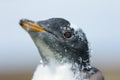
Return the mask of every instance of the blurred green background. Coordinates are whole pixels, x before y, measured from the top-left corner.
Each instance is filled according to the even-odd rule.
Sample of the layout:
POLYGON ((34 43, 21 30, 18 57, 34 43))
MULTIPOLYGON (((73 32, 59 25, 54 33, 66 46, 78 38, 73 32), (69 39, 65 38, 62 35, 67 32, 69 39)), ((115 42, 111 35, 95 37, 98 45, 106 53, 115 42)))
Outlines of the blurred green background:
POLYGON ((40 57, 38 52, 33 42, 29 36, 19 25, 19 21, 21 18, 25 18, 30 19, 35 21, 42 20, 54 17, 60 17, 64 18, 68 20, 72 23, 78 25, 78 27, 82 28, 83 30, 86 34, 89 41, 89 43, 91 51, 91 60, 92 64, 101 70, 105 76, 106 80, 120 80, 120 50, 120 1, 118 0, 58 0, 8 0, 0 0, 0 52, 0 80, 31 80, 34 71, 39 63, 40 57))

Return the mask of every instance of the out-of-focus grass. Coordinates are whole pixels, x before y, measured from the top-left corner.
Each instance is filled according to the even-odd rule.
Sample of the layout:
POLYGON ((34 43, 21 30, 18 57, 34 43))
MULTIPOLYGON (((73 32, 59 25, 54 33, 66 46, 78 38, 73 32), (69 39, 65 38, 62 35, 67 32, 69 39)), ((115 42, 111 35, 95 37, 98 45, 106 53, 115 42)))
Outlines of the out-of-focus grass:
POLYGON ((0 80, 32 80, 32 78, 33 72, 25 72, 21 73, 23 72, 18 73, 20 72, 16 72, 11 74, 3 73, 5 74, 0 73, 0 80))
MULTIPOLYGON (((4 73, 5 74, 0 73, 0 80, 31 80, 32 79, 33 71, 26 71, 28 72, 24 71, 19 72, 21 73, 18 72, 10 74, 4 73)), ((104 76, 105 76, 105 80, 120 80, 120 70, 112 70, 114 69, 110 70, 112 69, 108 70, 109 69, 102 71, 104 76)))
POLYGON ((120 80, 120 69, 116 70, 117 69, 113 70, 114 69, 110 70, 106 70, 102 71, 105 77, 105 80, 120 80))

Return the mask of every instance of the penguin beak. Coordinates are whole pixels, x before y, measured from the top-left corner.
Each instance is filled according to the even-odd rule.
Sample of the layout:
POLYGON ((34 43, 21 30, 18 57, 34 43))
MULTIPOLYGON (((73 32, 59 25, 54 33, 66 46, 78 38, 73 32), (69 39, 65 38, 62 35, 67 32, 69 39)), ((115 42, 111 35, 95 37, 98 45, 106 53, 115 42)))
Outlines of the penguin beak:
POLYGON ((46 32, 46 30, 39 25, 32 21, 26 19, 22 19, 21 21, 20 19, 20 24, 26 31, 31 32, 46 32))

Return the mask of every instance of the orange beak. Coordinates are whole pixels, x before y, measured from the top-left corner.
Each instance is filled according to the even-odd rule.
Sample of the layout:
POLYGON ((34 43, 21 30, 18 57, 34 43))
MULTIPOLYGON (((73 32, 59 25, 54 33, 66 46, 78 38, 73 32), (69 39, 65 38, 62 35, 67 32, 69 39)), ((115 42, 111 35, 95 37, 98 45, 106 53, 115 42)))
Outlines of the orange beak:
POLYGON ((39 25, 35 23, 28 20, 24 20, 23 22, 21 19, 20 24, 25 30, 33 32, 46 32, 46 30, 39 25))

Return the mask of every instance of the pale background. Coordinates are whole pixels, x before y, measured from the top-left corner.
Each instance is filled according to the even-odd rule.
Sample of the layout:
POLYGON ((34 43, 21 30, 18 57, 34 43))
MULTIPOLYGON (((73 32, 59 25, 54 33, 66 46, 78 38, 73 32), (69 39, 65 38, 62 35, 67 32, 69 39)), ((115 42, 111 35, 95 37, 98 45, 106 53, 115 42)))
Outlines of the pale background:
POLYGON ((20 80, 18 79, 25 80, 30 80, 32 74, 36 67, 39 63, 40 57, 38 52, 33 42, 29 36, 19 25, 19 21, 21 18, 25 18, 30 19, 35 21, 42 20, 54 17, 61 17, 66 19, 82 28, 83 30, 86 34, 90 44, 91 52, 91 61, 93 65, 97 67, 102 71, 106 78, 106 80, 120 80, 120 28, 120 1, 118 0, 0 0, 0 80, 7 80, 7 78, 9 78, 8 80, 20 80), (16 73, 16 77, 14 76, 16 73))

